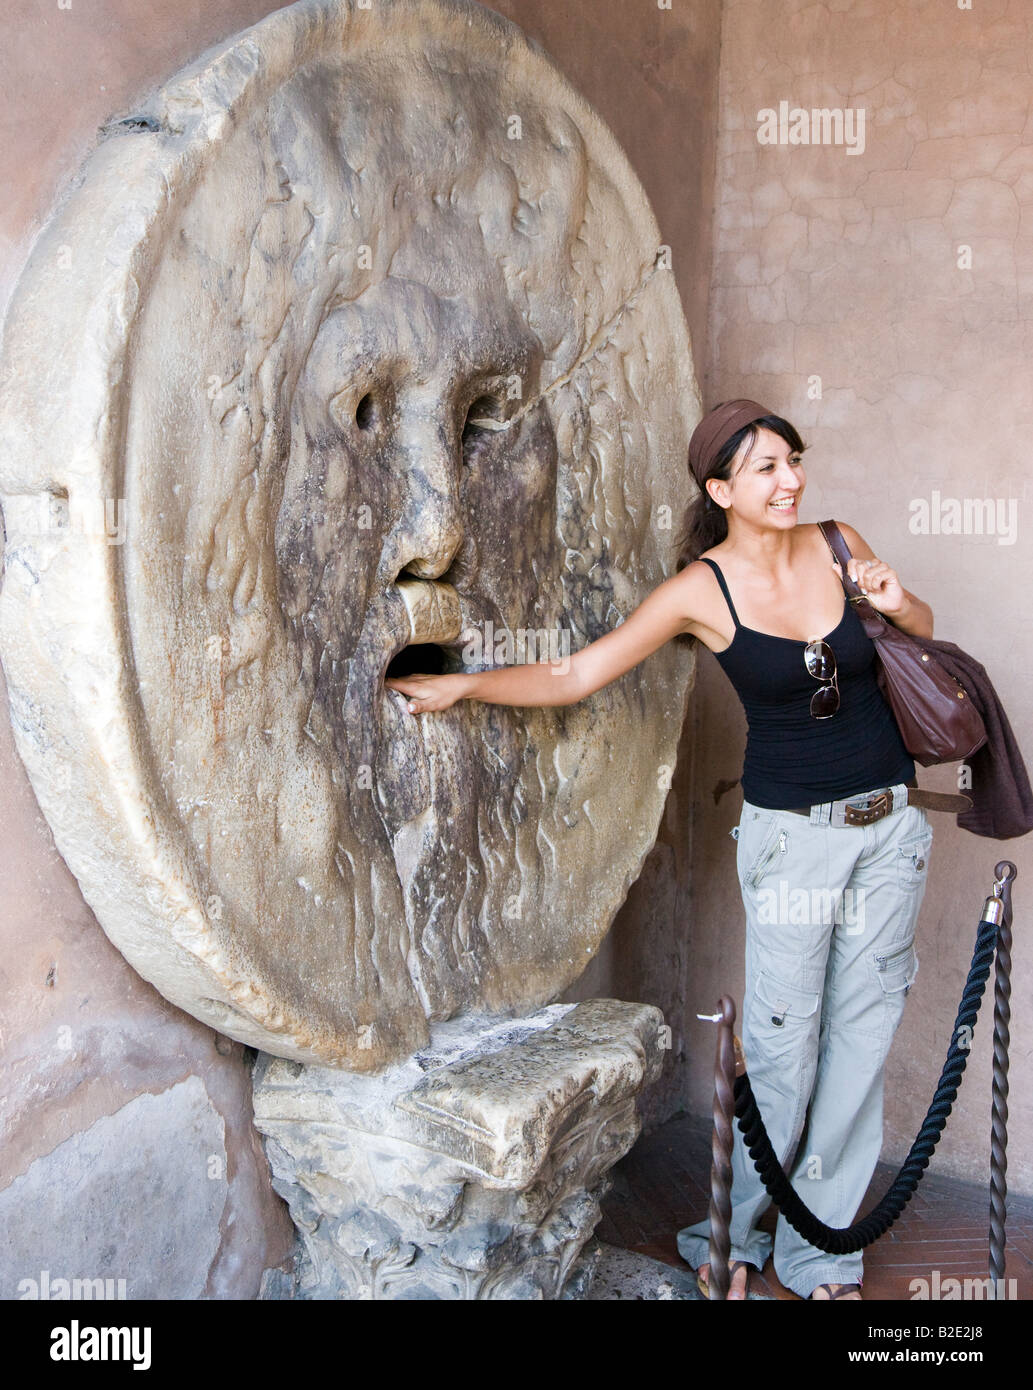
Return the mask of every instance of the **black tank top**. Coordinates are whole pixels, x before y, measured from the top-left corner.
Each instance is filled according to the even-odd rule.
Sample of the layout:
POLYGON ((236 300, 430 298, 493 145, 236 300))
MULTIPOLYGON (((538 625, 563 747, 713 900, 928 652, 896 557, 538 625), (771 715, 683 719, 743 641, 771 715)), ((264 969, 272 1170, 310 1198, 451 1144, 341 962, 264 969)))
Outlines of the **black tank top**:
POLYGON ((714 655, 733 684, 747 715, 748 736, 741 782, 746 801, 765 809, 789 809, 842 798, 880 787, 909 781, 915 774, 914 761, 903 745, 895 719, 877 683, 875 647, 845 596, 842 620, 824 639, 835 654, 841 706, 831 718, 820 720, 810 714, 810 700, 820 686, 804 665, 805 641, 766 634, 741 625, 719 565, 703 556, 716 575, 736 627, 731 645, 714 655))

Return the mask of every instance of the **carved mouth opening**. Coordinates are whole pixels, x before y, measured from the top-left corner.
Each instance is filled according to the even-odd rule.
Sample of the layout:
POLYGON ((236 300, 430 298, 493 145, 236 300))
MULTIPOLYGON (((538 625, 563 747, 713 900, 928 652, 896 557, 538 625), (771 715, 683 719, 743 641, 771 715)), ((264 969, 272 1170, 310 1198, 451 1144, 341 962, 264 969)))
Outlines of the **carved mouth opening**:
POLYGON ((389 677, 401 677, 413 674, 444 674, 452 669, 448 664, 446 653, 443 648, 435 644, 417 644, 406 645, 394 656, 387 668, 385 675, 389 677))

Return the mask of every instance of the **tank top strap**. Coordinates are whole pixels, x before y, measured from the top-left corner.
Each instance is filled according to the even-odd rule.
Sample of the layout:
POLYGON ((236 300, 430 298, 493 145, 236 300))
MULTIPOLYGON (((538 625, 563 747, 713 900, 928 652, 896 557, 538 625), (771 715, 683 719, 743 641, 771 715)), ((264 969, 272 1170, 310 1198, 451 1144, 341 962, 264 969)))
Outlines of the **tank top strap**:
POLYGON ((715 573, 721 589, 728 606, 736 628, 737 629, 741 626, 724 577, 719 565, 708 557, 702 556, 701 560, 712 568, 715 573))

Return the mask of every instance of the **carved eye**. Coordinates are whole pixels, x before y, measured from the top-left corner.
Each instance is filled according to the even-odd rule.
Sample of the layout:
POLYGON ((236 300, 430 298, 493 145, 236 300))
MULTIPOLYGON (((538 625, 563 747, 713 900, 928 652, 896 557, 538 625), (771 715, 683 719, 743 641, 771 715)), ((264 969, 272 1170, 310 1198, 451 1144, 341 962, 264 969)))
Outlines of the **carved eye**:
POLYGON ((499 398, 487 394, 474 400, 469 406, 462 434, 463 458, 469 460, 479 448, 503 428, 504 404, 499 398))
POLYGON ((336 425, 346 434, 356 428, 364 432, 376 430, 383 424, 388 408, 390 393, 382 387, 366 391, 356 402, 354 385, 339 391, 329 402, 329 413, 336 425))

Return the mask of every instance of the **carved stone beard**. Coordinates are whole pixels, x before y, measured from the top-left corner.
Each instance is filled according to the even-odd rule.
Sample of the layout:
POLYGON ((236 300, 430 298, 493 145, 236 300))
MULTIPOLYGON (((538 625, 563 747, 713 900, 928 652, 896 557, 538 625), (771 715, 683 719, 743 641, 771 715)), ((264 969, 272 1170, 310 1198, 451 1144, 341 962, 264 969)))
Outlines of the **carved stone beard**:
MULTIPOLYGON (((427 1018, 445 1018, 458 1007, 471 985, 490 972, 489 945, 479 922, 488 894, 484 861, 512 864, 514 844, 510 826, 524 743, 510 711, 502 719, 509 755, 489 766, 480 741, 482 718, 469 718, 462 706, 427 717, 410 714, 382 685, 390 649, 383 627, 374 619, 364 626, 361 642, 348 660, 328 662, 319 636, 303 630, 292 640, 300 687, 312 696, 304 728, 329 765, 339 769, 334 777, 339 824, 346 825, 367 864, 393 862, 405 912, 405 964, 427 1018), (491 824, 482 824, 482 799, 492 804, 491 824)), ((369 935, 371 960, 380 958, 377 912, 355 925, 369 935)), ((340 870, 362 873, 365 866, 339 844, 335 858, 340 870)))

